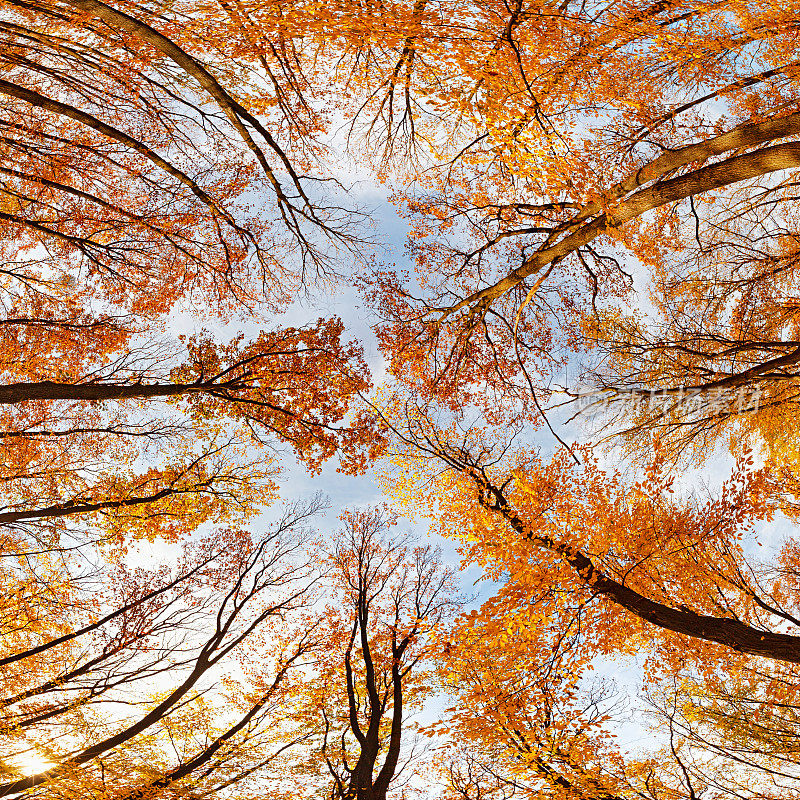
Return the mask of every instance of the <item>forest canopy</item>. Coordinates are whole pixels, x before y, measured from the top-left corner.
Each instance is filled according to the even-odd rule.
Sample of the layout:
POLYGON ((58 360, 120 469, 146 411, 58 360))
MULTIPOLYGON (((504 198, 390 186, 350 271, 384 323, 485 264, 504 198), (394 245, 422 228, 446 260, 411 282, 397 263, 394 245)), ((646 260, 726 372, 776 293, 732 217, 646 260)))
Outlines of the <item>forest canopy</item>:
POLYGON ((0 0, 0 798, 119 800, 329 798, 333 800, 784 800, 800 793, 800 262, 800 7, 792 2, 632 2, 204 0, 134 3, 127 0, 0 0))

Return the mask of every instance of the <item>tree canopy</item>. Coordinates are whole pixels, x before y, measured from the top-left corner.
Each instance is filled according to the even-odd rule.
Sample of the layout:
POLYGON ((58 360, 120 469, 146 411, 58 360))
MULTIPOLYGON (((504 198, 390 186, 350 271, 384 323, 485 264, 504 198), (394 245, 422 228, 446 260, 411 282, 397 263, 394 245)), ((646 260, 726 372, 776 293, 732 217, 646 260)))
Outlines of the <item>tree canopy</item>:
POLYGON ((124 0, 0 0, 0 571, 3 581, 0 620, 0 797, 123 799, 328 797, 334 800, 549 798, 555 800, 784 800, 800 790, 800 538, 794 528, 800 506, 800 294, 800 112, 799 7, 789 1, 586 2, 186 0, 138 4, 124 0), (368 475, 383 486, 371 507, 334 495, 338 523, 320 496, 303 497, 290 477, 329 487, 332 466, 344 476, 368 475), (357 174, 408 223, 404 254, 362 200, 357 174), (412 518, 449 543, 444 552, 406 532, 412 518), (330 299, 360 297, 352 321, 330 313, 330 299), (613 670, 634 677, 615 688, 613 670), (634 719, 640 741, 624 741, 634 719))

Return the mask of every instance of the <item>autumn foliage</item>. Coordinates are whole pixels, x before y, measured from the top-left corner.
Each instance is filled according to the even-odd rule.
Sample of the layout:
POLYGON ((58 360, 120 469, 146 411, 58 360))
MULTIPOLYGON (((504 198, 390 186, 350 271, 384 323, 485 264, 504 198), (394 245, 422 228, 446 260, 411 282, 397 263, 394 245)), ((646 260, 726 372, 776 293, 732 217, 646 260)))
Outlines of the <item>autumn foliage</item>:
POLYGON ((797 793, 800 776, 800 548, 793 524, 800 514, 798 224, 800 9, 794 2, 551 2, 197 0, 136 4, 121 0, 0 0, 0 575, 0 797, 140 799, 189 798, 380 800, 412 797, 583 800, 782 800, 797 793), (332 473, 379 477, 387 506, 349 508, 330 523, 323 499, 285 498, 296 473, 340 487, 332 473), (350 163, 390 200, 409 226, 404 263, 391 263, 348 172, 350 163), (457 547, 464 581, 440 551, 405 534, 408 516, 457 547), (343 320, 326 309, 358 292, 363 308, 343 320), (642 742, 624 741, 633 718, 642 742))

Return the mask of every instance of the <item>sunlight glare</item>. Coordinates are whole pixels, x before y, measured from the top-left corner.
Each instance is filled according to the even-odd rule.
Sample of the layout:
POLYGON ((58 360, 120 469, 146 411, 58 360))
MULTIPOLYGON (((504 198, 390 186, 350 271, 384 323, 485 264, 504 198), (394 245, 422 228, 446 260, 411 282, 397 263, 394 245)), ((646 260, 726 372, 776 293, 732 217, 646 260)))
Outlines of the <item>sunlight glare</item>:
POLYGON ((55 764, 34 749, 31 749, 15 756, 10 760, 19 771, 26 775, 33 775, 45 771, 54 766, 55 764))

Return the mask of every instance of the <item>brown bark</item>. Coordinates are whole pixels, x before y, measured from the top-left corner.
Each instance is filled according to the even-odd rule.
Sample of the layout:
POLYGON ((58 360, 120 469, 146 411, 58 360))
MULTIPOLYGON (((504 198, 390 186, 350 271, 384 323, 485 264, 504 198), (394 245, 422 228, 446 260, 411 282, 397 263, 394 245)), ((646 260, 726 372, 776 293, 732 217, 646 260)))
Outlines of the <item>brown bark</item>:
MULTIPOLYGON (((699 391, 707 392, 722 389, 741 387, 763 380, 779 380, 794 379, 798 376, 791 373, 773 373, 772 370, 780 370, 800 363, 800 346, 787 353, 763 362, 738 373, 734 373, 718 379, 699 384, 662 388, 657 390, 658 394, 667 396, 682 395, 692 392, 699 391)), ((627 394, 649 397, 653 393, 648 389, 632 389, 622 391, 627 394)))
POLYGON ((598 202, 587 203, 577 215, 555 231, 553 235, 568 234, 555 244, 550 244, 552 237, 520 266, 495 284, 475 292, 452 306, 441 311, 440 321, 463 309, 488 305, 529 277, 587 244, 610 228, 618 227, 653 209, 706 192, 777 171, 800 166, 800 143, 790 142, 739 155, 668 180, 657 182, 665 175, 684 166, 735 150, 753 147, 800 133, 800 112, 788 116, 756 124, 743 125, 717 137, 664 154, 628 176, 608 191, 612 200, 623 197, 646 183, 656 182, 620 202, 611 212, 602 213, 598 202))
POLYGON ((200 491, 210 488, 210 482, 206 484, 189 486, 177 489, 168 487, 147 496, 136 496, 118 500, 107 500, 96 502, 71 501, 42 508, 0 513, 0 524, 11 524, 35 519, 56 518, 105 510, 122 509, 155 502, 168 497, 200 491))
POLYGON ((684 607, 678 609, 650 599, 631 588, 607 576, 579 549, 535 532, 517 515, 500 490, 490 484, 479 474, 472 472, 471 476, 481 489, 483 505, 506 520, 518 534, 535 545, 554 553, 570 565, 583 583, 593 591, 653 625, 680 634, 721 644, 738 652, 793 663, 800 663, 800 637, 792 635, 760 630, 733 618, 721 618, 699 614, 684 607))
POLYGON ((168 397, 205 391, 211 387, 206 384, 113 384, 95 383, 72 384, 45 380, 37 382, 24 382, 12 384, 0 385, 0 404, 15 404, 33 400, 107 401, 140 398, 168 397))

